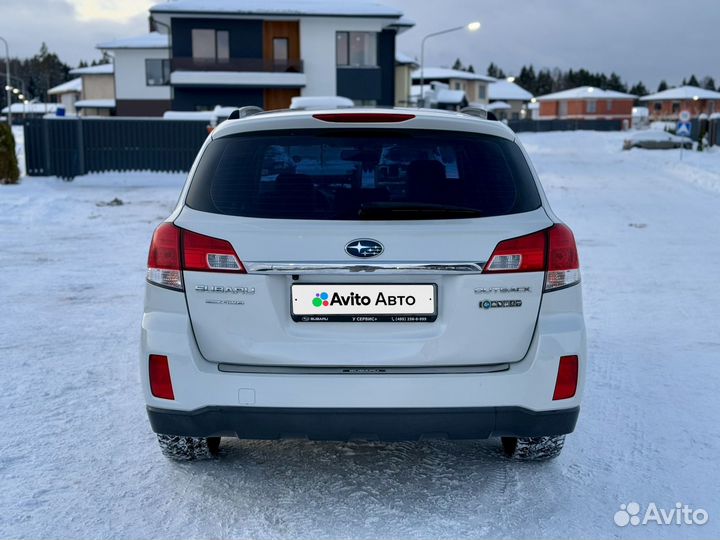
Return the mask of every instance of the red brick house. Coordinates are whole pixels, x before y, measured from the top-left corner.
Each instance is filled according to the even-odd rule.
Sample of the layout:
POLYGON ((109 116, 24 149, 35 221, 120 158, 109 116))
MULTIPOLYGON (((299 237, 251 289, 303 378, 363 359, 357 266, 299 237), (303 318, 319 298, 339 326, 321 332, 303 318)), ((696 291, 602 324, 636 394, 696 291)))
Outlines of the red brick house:
POLYGON ((588 86, 584 86, 562 91, 538 97, 537 100, 540 104, 539 119, 612 119, 631 120, 633 104, 637 96, 630 94, 588 86))
POLYGON ((676 120, 680 111, 688 110, 694 118, 704 113, 709 115, 720 111, 720 92, 711 91, 694 86, 681 86, 639 98, 647 105, 652 120, 676 120))

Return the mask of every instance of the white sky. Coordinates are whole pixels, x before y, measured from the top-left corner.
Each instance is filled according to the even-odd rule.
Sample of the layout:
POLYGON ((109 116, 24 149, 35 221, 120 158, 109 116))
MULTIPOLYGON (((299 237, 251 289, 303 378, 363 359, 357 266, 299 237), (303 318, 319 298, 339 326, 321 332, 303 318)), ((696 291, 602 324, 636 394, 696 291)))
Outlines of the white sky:
MULTIPOLYGON (((617 71, 629 85, 641 80, 653 91, 663 77, 671 84, 678 84, 692 73, 700 77, 711 75, 720 84, 720 0, 523 0, 378 0, 382 3, 402 9, 418 25, 398 38, 398 50, 419 57, 422 36, 430 32, 475 20, 482 21, 482 29, 472 34, 457 33, 427 41, 426 64, 450 66, 457 56, 482 73, 492 60, 510 74, 516 74, 522 65, 532 63, 535 67, 586 68, 592 71, 617 71)), ((10 41, 11 55, 25 57, 35 54, 43 41, 67 63, 75 65, 81 60, 91 60, 100 56, 94 47, 97 42, 146 33, 148 26, 148 8, 156 2, 152 0, 0 0, 0 35, 10 41)))

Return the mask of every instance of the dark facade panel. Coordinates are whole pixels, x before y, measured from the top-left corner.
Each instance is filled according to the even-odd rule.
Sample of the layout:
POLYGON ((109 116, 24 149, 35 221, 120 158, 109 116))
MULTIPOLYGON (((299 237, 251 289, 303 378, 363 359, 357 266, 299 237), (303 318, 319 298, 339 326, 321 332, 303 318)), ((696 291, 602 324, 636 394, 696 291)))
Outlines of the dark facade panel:
POLYGON ((240 107, 250 105, 263 107, 263 88, 203 87, 179 87, 175 86, 172 110, 185 111, 207 110, 213 108, 217 105, 240 107))
POLYGON ((383 97, 382 90, 382 84, 383 74, 381 68, 337 68, 337 95, 355 100, 375 100, 381 105, 383 97))
POLYGON ((172 103, 171 100, 116 100, 116 115, 127 117, 157 117, 162 116, 164 112, 171 110, 172 103))
POLYGON ((192 29, 206 29, 225 30, 229 32, 229 48, 230 58, 263 58, 263 20, 213 19, 172 18, 171 22, 172 32, 172 55, 176 58, 185 58, 192 57, 192 29))
POLYGON ((396 31, 392 30, 383 30, 378 37, 378 66, 382 69, 381 92, 381 97, 378 101, 378 105, 389 106, 393 106, 395 102, 395 57, 396 31))

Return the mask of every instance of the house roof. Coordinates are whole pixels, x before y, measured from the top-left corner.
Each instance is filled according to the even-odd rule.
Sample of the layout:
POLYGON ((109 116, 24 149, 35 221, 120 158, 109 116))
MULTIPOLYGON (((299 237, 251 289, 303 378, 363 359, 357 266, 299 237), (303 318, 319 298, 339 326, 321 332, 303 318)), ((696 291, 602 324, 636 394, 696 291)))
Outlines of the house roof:
POLYGON ((511 100, 530 101, 534 96, 529 92, 515 83, 504 80, 499 80, 488 85, 488 100, 511 100))
POLYGON ((539 101, 556 101, 573 100, 596 99, 636 99, 636 95, 610 90, 603 90, 599 88, 590 86, 583 86, 566 90, 541 96, 536 99, 539 101))
MULTIPOLYGON (((51 103, 41 103, 33 102, 28 104, 20 103, 13 103, 11 106, 11 114, 20 114, 24 113, 33 114, 54 113, 58 107, 57 103, 49 104, 51 103)), ((8 108, 6 105, 0 112, 4 114, 8 113, 8 108)))
POLYGON ((157 32, 151 32, 151 33, 133 37, 123 38, 97 44, 96 48, 109 50, 116 49, 150 49, 167 48, 169 45, 168 35, 157 32))
POLYGON ((491 110, 508 110, 512 108, 511 105, 504 101, 496 101, 484 106, 486 109, 491 110))
POLYGON ((87 99, 85 100, 79 100, 75 102, 75 108, 88 108, 107 109, 111 109, 116 107, 115 99, 87 99))
POLYGON ((417 69, 412 74, 412 78, 419 80, 421 77, 421 71, 424 71, 424 78, 426 81, 447 79, 477 80, 480 81, 493 82, 497 80, 495 78, 474 73, 449 68, 437 67, 426 67, 423 69, 417 69))
POLYGON ((675 100, 688 100, 696 98, 700 99, 705 99, 720 100, 720 92, 713 91, 694 86, 685 85, 642 97, 641 96, 640 101, 652 101, 675 100))
POLYGON ((97 75, 114 74, 114 66, 111 62, 106 64, 101 64, 94 66, 89 66, 81 68, 77 68, 71 69, 69 73, 72 75, 97 75))
POLYGON ((271 2, 263 0, 177 0, 176 1, 157 4, 150 8, 150 13, 188 13, 254 15, 339 16, 380 17, 399 18, 404 14, 400 11, 371 0, 345 0, 341 2, 330 0, 275 0, 271 2))
POLYGON ((433 101, 444 104, 461 104, 466 98, 465 92, 461 90, 440 89, 436 93, 435 97, 433 101))
POLYGON ((82 77, 78 77, 66 82, 65 82, 50 89, 46 92, 50 95, 53 95, 69 93, 73 92, 78 93, 82 92, 82 77))
POLYGON ((419 62, 413 57, 409 55, 405 54, 401 52, 396 52, 395 57, 395 62, 398 64, 410 64, 419 65, 419 62))

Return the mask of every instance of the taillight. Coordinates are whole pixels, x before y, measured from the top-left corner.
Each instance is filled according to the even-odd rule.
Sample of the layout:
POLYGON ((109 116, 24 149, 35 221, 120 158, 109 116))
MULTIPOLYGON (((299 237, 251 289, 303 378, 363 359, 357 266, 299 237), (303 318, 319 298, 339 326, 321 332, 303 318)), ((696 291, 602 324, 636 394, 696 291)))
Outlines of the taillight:
POLYGON ((183 290, 182 270, 246 273, 242 263, 229 242, 178 228, 174 224, 166 222, 160 225, 153 234, 148 259, 147 280, 154 284, 177 290, 183 290))
POLYGON ((161 355, 149 355, 149 379, 152 396, 164 399, 174 400, 174 395, 167 356, 161 355))
POLYGON ((147 280, 152 283, 165 287, 179 290, 183 289, 181 269, 180 242, 180 229, 167 222, 160 225, 153 234, 148 257, 147 280))
POLYGON ((580 281, 579 260, 574 236, 570 228, 562 224, 557 224, 548 230, 549 243, 548 254, 548 265, 546 278, 545 289, 547 291, 576 284, 580 281))
POLYGON ((528 272, 538 272, 545 271, 546 275, 544 291, 548 291, 576 284, 580 281, 579 261, 573 233, 566 225, 556 224, 550 228, 528 235, 503 241, 497 245, 483 271, 485 274, 499 273, 528 272))
POLYGON ((227 241, 203 235, 189 231, 183 229, 182 234, 183 258, 183 269, 197 271, 213 271, 245 273, 245 270, 231 244, 227 241))
POLYGON ((564 356, 560 358, 555 388, 554 391, 553 400, 569 399, 575 396, 578 381, 579 365, 578 356, 564 356))
POLYGON ((483 273, 531 272, 545 271, 546 245, 547 239, 545 230, 536 233, 503 241, 497 245, 483 273))

